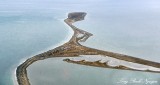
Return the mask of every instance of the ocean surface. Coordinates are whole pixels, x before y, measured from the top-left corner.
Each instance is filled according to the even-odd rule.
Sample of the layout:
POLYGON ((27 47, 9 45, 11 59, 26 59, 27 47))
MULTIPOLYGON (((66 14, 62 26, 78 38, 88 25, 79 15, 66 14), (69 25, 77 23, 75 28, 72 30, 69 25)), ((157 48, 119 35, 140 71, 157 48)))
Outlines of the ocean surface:
MULTIPOLYGON (((40 53, 46 51, 62 44, 68 40, 70 36, 72 33, 68 28, 63 22, 63 20, 55 18, 53 13, 53 16, 45 15, 44 16, 42 15, 39 16, 38 14, 17 14, 16 12, 16 15, 4 15, 0 14, 0 59, 0 85, 13 85, 13 79, 15 75, 13 74, 17 66, 21 63, 28 58, 40 53)), ((65 14, 64 12, 63 17, 65 14)))
MULTIPOLYGON (((96 48, 129 55, 154 61, 160 62, 160 37, 159 39, 160 33, 160 0, 33 0, 1 0, 0 3, 0 85, 14 85, 15 79, 15 72, 16 67, 26 59, 32 56, 45 51, 53 48, 62 44, 68 40, 71 36, 72 32, 70 29, 63 21, 67 16, 67 13, 71 12, 80 11, 87 12, 86 20, 79 22, 75 23, 76 26, 93 34, 83 45, 85 45, 96 48)), ((43 61, 36 62, 28 68, 29 79, 33 85, 74 85, 116 85, 118 81, 123 80, 146 79, 154 81, 158 82, 151 85, 160 85, 160 74, 126 71, 122 71, 109 69, 99 68, 70 64, 62 61, 62 59, 54 58, 52 59, 47 59, 43 61)), ((127 85, 146 85, 143 83, 138 84, 136 83, 130 83, 127 85)), ((118 85, 123 85, 123 83, 118 83, 118 85)))

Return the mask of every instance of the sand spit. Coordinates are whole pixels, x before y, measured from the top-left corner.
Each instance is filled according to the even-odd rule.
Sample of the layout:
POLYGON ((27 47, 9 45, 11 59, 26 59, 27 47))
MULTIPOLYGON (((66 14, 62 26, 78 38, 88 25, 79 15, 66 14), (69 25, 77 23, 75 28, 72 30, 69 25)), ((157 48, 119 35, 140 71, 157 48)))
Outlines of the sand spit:
MULTIPOLYGON (((80 42, 85 42, 89 37, 93 35, 93 34, 90 33, 80 29, 74 26, 73 23, 79 21, 83 20, 87 13, 83 12, 73 12, 68 14, 68 18, 63 21, 70 26, 74 32, 74 33, 69 41, 60 46, 53 49, 40 54, 34 56, 28 59, 23 63, 17 67, 16 72, 17 80, 19 85, 31 85, 27 76, 27 67, 33 63, 39 60, 43 60, 48 58, 61 57, 79 57, 81 55, 100 55, 107 56, 122 60, 130 62, 137 63, 141 64, 155 67, 160 68, 160 63, 154 62, 147 60, 142 59, 133 57, 131 56, 115 53, 101 50, 100 50, 84 46, 81 45, 80 42), (82 36, 79 36, 80 35, 82 36)), ((122 69, 126 69, 126 67, 122 66, 118 67, 114 67, 112 68, 122 69)), ((92 64, 82 62, 82 64, 91 66, 95 66, 94 65, 90 65, 92 64)), ((98 67, 103 67, 99 64, 95 65, 98 67)), ((150 72, 151 71, 145 70, 146 72, 150 72)), ((134 69, 127 68, 127 69, 134 70, 134 69)), ((79 63, 77 62, 72 62, 75 63, 79 63)), ((154 72, 153 70, 152 72, 154 72)))

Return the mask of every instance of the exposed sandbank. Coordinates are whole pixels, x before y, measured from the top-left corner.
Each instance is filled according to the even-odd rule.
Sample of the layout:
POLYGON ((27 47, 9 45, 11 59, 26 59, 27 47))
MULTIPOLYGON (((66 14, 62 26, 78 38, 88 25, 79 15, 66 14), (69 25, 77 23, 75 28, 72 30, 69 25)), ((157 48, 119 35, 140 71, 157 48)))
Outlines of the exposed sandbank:
MULTIPOLYGON (((80 42, 85 42, 89 37, 93 35, 93 34, 90 33, 85 31, 78 28, 71 24, 75 23, 73 22, 84 20, 84 18, 86 15, 86 13, 84 12, 75 12, 73 13, 69 13, 68 18, 64 20, 66 24, 67 24, 71 27, 74 32, 74 33, 69 41, 60 46, 55 48, 56 49, 50 50, 45 52, 34 56, 28 59, 23 63, 17 67, 16 73, 17 79, 19 85, 30 85, 29 78, 28 80, 27 73, 27 67, 33 63, 39 60, 43 60, 48 58, 61 57, 77 57, 81 55, 102 55, 111 57, 122 60, 135 63, 151 66, 155 67, 160 68, 160 63, 154 62, 147 60, 142 59, 131 56, 126 55, 122 54, 115 53, 107 51, 100 50, 84 46, 81 45, 80 42), (81 35, 83 36, 78 36, 81 35)), ((120 66, 119 65, 118 69, 126 69, 126 67, 120 66)), ((93 66, 88 63, 82 62, 81 64, 93 66)), ((98 64, 95 66, 100 67, 101 67, 101 64, 99 64, 92 62, 94 64, 98 64)), ((143 71, 148 72, 150 72, 151 71, 145 70, 143 71)), ((129 69, 132 70, 136 70, 134 69, 129 69)), ((75 63, 77 63, 76 61, 75 63)), ((115 68, 117 68, 116 66, 115 68)), ((152 72, 154 72, 153 70, 152 72)))

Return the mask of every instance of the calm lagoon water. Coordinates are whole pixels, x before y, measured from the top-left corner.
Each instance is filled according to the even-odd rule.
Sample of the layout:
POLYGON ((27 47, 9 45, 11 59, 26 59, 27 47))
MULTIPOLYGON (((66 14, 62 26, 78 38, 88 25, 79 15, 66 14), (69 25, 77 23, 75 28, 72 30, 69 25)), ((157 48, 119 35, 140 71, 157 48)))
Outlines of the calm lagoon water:
MULTIPOLYGON (((69 35, 72 34, 68 28, 63 22, 63 19, 66 18, 68 12, 79 11, 83 11, 88 13, 85 21, 75 23, 76 26, 80 28, 90 32, 94 34, 84 45, 105 50, 126 54, 155 61, 160 62, 160 48, 159 50, 160 44, 160 23, 159 25, 160 17, 160 0, 84 0, 86 1, 72 0, 67 1, 65 0, 26 0, 6 0, 4 1, 0 1, 0 66, 0 85, 13 85, 13 72, 18 64, 27 58, 31 56, 41 52, 52 48, 63 41, 68 39, 69 35)), ((34 85, 51 85, 51 83, 58 85, 65 85, 63 84, 72 85, 78 84, 91 85, 98 85, 99 83, 102 85, 115 85, 115 82, 122 78, 144 78, 142 79, 150 78, 154 80, 158 81, 158 83, 153 85, 159 85, 160 81, 160 75, 158 74, 137 72, 123 71, 99 68, 70 64, 64 62, 59 59, 52 58, 54 59, 48 59, 43 61, 37 62, 30 66, 28 70, 29 72, 31 83, 34 83, 34 85)), ((128 84, 131 85, 138 85, 136 84, 128 84)))
MULTIPOLYGON (((132 71, 114 70, 113 69, 101 68, 86 66, 69 63, 63 61, 64 58, 51 58, 53 59, 48 59, 37 62, 33 64, 27 69, 29 78, 32 85, 146 85, 145 82, 146 79, 159 82, 160 76, 160 75, 152 73, 148 73, 132 71), (142 78, 142 82, 138 83, 133 83, 130 81, 134 80, 141 80, 142 78), (131 82, 127 84, 121 83, 120 82, 121 80, 129 81, 131 82)), ((159 85, 159 83, 154 83, 151 85, 159 85)), ((152 84, 147 84, 150 85, 152 84)))

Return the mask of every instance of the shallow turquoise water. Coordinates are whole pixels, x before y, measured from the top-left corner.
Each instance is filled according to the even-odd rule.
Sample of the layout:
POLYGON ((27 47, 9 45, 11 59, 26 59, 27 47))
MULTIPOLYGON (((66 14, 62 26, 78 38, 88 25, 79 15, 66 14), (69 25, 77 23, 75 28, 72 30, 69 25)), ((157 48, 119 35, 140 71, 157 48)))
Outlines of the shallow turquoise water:
POLYGON ((87 66, 80 65, 64 62, 63 63, 63 58, 50 58, 52 59, 41 60, 43 61, 36 62, 30 66, 27 70, 28 70, 28 76, 32 85, 155 85, 159 85, 160 81, 159 82, 160 76, 159 74, 152 73, 148 73, 132 71, 116 70, 104 68, 100 68, 87 66), (145 80, 156 81, 158 83, 146 84, 145 80), (125 81, 129 81, 128 82, 127 84, 120 82, 121 80, 125 81), (136 82, 131 82, 135 80, 137 81, 139 80, 143 81, 138 83, 136 82))
POLYGON ((94 5, 89 8, 88 17, 84 21, 76 23, 76 26, 80 28, 88 31, 94 34, 94 36, 89 39, 85 44, 84 42, 85 45, 92 46, 96 48, 107 50, 124 54, 132 55, 133 56, 148 59, 154 61, 160 62, 160 49, 157 47, 160 47, 160 37, 159 39, 160 33, 160 22, 159 24, 160 18, 160 1, 156 0, 133 0, 129 1, 125 0, 102 0, 103 3, 99 4, 96 4, 97 8, 94 8, 94 5))
POLYGON ((37 19, 33 17, 28 16, 22 17, 24 16, 17 16, 21 18, 19 19, 17 19, 17 17, 13 16, 6 17, 0 16, 0 18, 4 18, 5 22, 0 23, 0 35, 1 33, 0 40, 0 85, 12 85, 12 79, 13 79, 12 75, 14 70, 19 63, 26 58, 36 54, 44 50, 50 49, 55 45, 62 42, 63 41, 67 38, 69 31, 65 25, 61 21, 56 19, 52 17, 37 17, 37 19), (14 20, 9 20, 13 18, 15 18, 14 20))
MULTIPOLYGON (((94 34, 88 41, 84 43, 85 45, 105 50, 131 55, 142 58, 149 59, 155 61, 160 62, 160 55, 159 50, 160 44, 160 38, 158 37, 160 34, 160 26, 159 22, 160 18, 160 1, 158 0, 101 0, 84 0, 86 1, 72 0, 68 1, 64 0, 27 0, 6 0, 4 1, 0 1, 0 64, 0 85, 13 85, 12 78, 13 71, 19 63, 26 58, 45 50, 49 49, 66 39, 66 36, 70 33, 67 26, 63 23, 63 19, 67 17, 66 16, 68 12, 77 11, 84 11, 88 13, 86 19, 86 20, 76 23, 75 25, 80 28, 88 31, 94 34)), ((72 81, 68 79, 68 85, 74 84, 78 82, 82 83, 86 81, 81 78, 86 76, 88 80, 88 84, 94 84, 89 78, 94 78, 95 84, 97 85, 96 81, 97 82, 102 82, 101 85, 105 84, 113 85, 118 80, 113 80, 116 78, 142 78, 144 79, 149 77, 160 82, 159 74, 154 74, 137 72, 121 71, 106 69, 96 68, 74 65, 73 67, 78 69, 72 71, 76 75, 71 77, 77 82, 70 82, 72 81), (86 75, 79 78, 77 77, 79 73, 81 75, 85 72, 79 72, 82 70, 86 70, 86 75), (97 77, 102 75, 102 78, 98 80, 97 77), (91 75, 90 72, 91 71, 96 75, 91 75), (102 81, 105 79, 110 81, 102 81)), ((60 61, 57 61, 54 68, 47 70, 47 74, 39 72, 36 75, 36 77, 41 77, 44 82, 48 81, 54 77, 50 76, 47 81, 40 76, 47 76, 51 74, 55 75, 62 74, 53 72, 59 67, 56 68, 57 64, 61 64, 62 66, 59 70, 63 69, 63 63, 67 68, 71 68, 73 64, 67 64, 60 61)), ((48 67, 44 65, 52 65, 52 62, 45 62, 35 63, 36 68, 32 68, 28 71, 32 74, 38 71, 35 69, 44 69, 40 67, 41 65, 47 68, 48 67)), ((65 81, 59 83, 57 82, 61 80, 55 80, 56 84, 65 83, 65 81)), ((40 82, 38 80, 32 83, 40 82)), ((49 81, 48 84, 52 84, 49 81)), ((129 85, 134 85, 133 83, 129 85)))

